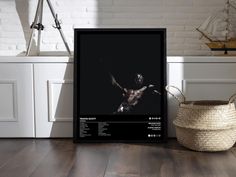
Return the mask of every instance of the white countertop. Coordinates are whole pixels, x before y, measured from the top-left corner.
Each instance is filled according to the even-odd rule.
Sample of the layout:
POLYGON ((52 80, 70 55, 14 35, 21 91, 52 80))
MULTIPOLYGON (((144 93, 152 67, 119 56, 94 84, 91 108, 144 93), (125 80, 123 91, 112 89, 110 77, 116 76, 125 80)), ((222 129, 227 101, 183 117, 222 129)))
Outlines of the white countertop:
MULTIPOLYGON (((73 61, 73 56, 69 57, 70 56, 0 56, 0 63, 72 63, 73 61)), ((236 63, 236 56, 168 56, 167 58, 167 62, 170 63, 236 63)))
POLYGON ((167 57, 167 62, 170 63, 236 63, 236 56, 171 56, 167 57))
POLYGON ((70 56, 0 56, 0 63, 72 63, 73 61, 73 56, 69 57, 70 56))

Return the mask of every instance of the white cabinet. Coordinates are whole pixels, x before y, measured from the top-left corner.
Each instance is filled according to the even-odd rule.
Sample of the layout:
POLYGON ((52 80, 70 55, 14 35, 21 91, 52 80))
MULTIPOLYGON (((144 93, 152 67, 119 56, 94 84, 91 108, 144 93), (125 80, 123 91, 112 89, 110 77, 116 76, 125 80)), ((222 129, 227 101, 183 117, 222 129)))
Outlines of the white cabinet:
MULTIPOLYGON (((230 96, 236 92, 236 57, 183 57, 181 60, 180 58, 170 57, 168 60, 168 84, 176 86, 181 89, 184 94, 188 100, 228 100, 230 96)), ((178 103, 175 99, 168 95, 168 104, 169 132, 169 136, 175 136, 175 132, 174 127, 172 123, 173 119, 176 117, 176 113, 178 108, 178 103)))
POLYGON ((20 64, 4 63, 0 63, 0 137, 35 137, 34 128, 34 112, 33 91, 33 68, 32 64, 20 64))
MULTIPOLYGON (((0 137, 72 137, 73 127, 73 74, 73 67, 72 60, 67 57, 0 57, 0 137)), ((188 100, 213 99, 227 100, 232 94, 236 92, 236 57, 168 57, 168 69, 167 76, 168 84, 179 87, 184 93, 188 100)), ((172 122, 176 115, 178 104, 172 97, 168 95, 168 129, 170 138, 176 135, 172 122)))
POLYGON ((0 137, 72 137, 73 92, 72 88, 73 72, 73 67, 71 58, 67 57, 15 57, 7 56, 9 57, 2 56, 0 59, 0 137))
POLYGON ((35 96, 35 107, 36 133, 36 137, 72 137, 73 127, 73 65, 64 63, 60 64, 52 63, 54 64, 46 64, 34 64, 34 74, 35 96))

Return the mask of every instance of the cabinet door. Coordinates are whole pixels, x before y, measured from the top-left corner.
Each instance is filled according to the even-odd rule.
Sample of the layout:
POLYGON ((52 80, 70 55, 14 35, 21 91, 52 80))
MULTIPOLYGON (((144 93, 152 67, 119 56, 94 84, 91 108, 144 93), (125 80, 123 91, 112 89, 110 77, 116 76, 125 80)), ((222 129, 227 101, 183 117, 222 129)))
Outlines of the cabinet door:
POLYGON ((36 137, 72 137, 73 127, 73 74, 73 64, 62 64, 34 64, 34 73, 35 95, 35 109, 36 131, 36 137))
POLYGON ((15 64, 13 63, 5 64, 1 63, 0 66, 0 137, 35 137, 34 130, 34 116, 33 109, 34 105, 33 100, 33 68, 31 64, 15 64))
MULTIPOLYGON (((181 89, 185 96, 186 96, 186 100, 228 100, 230 96, 236 92, 236 63, 168 63, 168 84, 176 86, 181 89)), ((172 97, 168 95, 168 100, 169 136, 175 136, 174 127, 172 123, 173 119, 176 117, 178 106, 178 102, 172 97)), ((180 94, 176 93, 178 96, 180 94)))

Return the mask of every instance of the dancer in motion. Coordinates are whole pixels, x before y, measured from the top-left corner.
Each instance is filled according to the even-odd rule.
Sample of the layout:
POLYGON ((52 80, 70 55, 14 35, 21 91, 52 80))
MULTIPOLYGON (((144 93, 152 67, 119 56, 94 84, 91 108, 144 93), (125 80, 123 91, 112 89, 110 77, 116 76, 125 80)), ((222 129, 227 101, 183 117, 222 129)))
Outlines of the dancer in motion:
POLYGON ((156 86, 151 84, 143 87, 144 76, 143 78, 142 74, 136 74, 135 77, 134 81, 137 87, 137 89, 131 89, 123 88, 116 80, 112 74, 110 74, 112 85, 118 88, 122 91, 122 95, 124 99, 118 108, 114 113, 115 114, 123 113, 127 113, 129 112, 138 104, 144 93, 147 89, 152 89, 152 93, 155 94, 161 95, 160 92, 153 88, 156 86))

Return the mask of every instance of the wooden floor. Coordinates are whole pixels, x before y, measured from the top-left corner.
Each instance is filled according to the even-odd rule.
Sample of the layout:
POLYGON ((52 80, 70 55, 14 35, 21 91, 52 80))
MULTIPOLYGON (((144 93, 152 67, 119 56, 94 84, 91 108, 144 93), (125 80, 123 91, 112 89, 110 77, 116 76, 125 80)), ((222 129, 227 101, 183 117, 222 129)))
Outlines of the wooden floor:
POLYGON ((51 140, 45 139, 36 140, 28 139, 0 139, 0 177, 236 177, 236 147, 226 152, 212 153, 201 153, 188 150, 178 145, 175 140, 171 140, 166 144, 158 144, 154 145, 146 144, 73 144, 71 139, 62 140, 58 139, 51 140))

